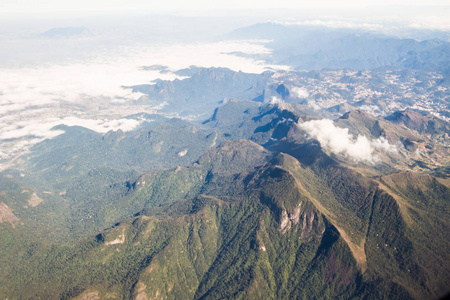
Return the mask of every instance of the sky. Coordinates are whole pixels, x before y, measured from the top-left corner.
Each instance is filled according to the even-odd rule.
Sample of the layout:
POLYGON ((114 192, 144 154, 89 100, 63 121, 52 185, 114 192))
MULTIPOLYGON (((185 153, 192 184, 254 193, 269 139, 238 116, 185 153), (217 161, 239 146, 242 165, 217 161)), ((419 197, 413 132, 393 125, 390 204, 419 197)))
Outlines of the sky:
POLYGON ((230 0, 226 1, 192 0, 188 1, 180 0, 152 0, 148 1, 136 0, 30 0, 2 0, 0 3, 0 11, 4 14, 37 13, 86 12, 116 12, 137 11, 147 13, 163 12, 190 11, 225 10, 254 9, 272 9, 276 8, 283 9, 324 9, 328 7, 341 8, 349 8, 375 6, 449 6, 448 0, 368 0, 364 1, 358 0, 345 0, 341 1, 327 0, 317 0, 313 1, 307 0, 280 0, 276 1, 270 0, 230 0))

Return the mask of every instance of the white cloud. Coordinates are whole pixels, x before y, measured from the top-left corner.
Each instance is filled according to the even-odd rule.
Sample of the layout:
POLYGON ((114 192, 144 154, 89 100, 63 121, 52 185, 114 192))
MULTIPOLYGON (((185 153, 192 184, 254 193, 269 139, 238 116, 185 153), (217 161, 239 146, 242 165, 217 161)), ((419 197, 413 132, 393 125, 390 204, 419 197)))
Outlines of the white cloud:
POLYGON ((313 26, 316 27, 323 27, 339 29, 351 29, 376 30, 380 30, 384 29, 384 25, 373 23, 368 23, 344 20, 321 20, 316 20, 292 21, 276 22, 285 25, 313 26))
POLYGON ((281 99, 275 96, 272 96, 270 100, 266 102, 272 105, 278 104, 284 102, 281 99))
POLYGON ((396 153, 398 153, 398 149, 395 145, 391 145, 387 139, 383 137, 379 137, 378 139, 374 140, 371 142, 374 147, 381 150, 385 152, 396 153))
POLYGON ((305 98, 309 97, 309 91, 308 93, 307 89, 298 87, 293 87, 292 86, 291 91, 296 97, 301 98, 305 98))
POLYGON ((295 19, 280 21, 274 21, 274 23, 290 26, 301 26, 322 27, 336 29, 350 29, 368 31, 383 32, 389 34, 404 34, 402 32, 408 29, 424 29, 442 31, 446 31, 450 30, 449 12, 448 5, 445 7, 421 7, 424 9, 415 9, 411 6, 400 8, 398 7, 388 11, 381 6, 371 8, 372 13, 366 13, 369 11, 360 11, 361 14, 355 12, 350 15, 337 17, 335 16, 324 17, 320 16, 316 19, 309 19, 305 20, 295 19))
POLYGON ((3 157, 17 151, 19 147, 27 147, 46 138, 51 138, 61 133, 60 131, 52 131, 51 128, 60 124, 83 126, 98 132, 121 129, 126 131, 138 127, 139 121, 123 119, 124 116, 140 112, 156 113, 165 103, 157 104, 153 106, 133 106, 130 100, 135 100, 143 95, 122 87, 150 83, 157 78, 165 80, 183 79, 172 72, 193 65, 201 67, 226 67, 236 71, 240 70, 251 73, 261 73, 269 67, 287 69, 287 67, 266 65, 261 61, 229 54, 237 51, 250 54, 271 53, 264 45, 264 41, 226 41, 228 42, 177 44, 143 44, 136 46, 119 47, 94 54, 88 59, 79 60, 69 59, 64 63, 0 68, 0 149, 3 153, 3 157), (156 70, 145 70, 141 67, 155 64, 168 66, 169 73, 156 70))
POLYGON ((375 105, 362 105, 358 108, 361 110, 370 114, 374 116, 386 116, 386 113, 379 107, 375 105))
MULTIPOLYGON (((155 45, 150 45, 135 47, 124 47, 112 53, 101 53, 87 62, 79 62, 66 64, 21 68, 6 68, 0 69, 0 115, 34 106, 58 103, 62 101, 78 102, 88 98, 104 98, 117 102, 139 98, 141 93, 132 93, 130 89, 124 89, 123 86, 147 84, 156 79, 172 80, 180 77, 172 73, 163 73, 143 70, 141 66, 157 64, 166 65, 173 71, 194 65, 202 67, 226 67, 236 71, 240 70, 251 73, 261 73, 269 67, 278 68, 276 66, 266 65, 261 61, 226 54, 237 51, 251 54, 260 53, 270 53, 261 42, 236 42, 230 41, 215 43, 155 45)), ((287 67, 278 66, 280 68, 287 69, 287 67)))
POLYGON ((52 128, 58 125, 77 126, 81 126, 97 132, 104 133, 108 132, 110 130, 116 130, 121 129, 125 131, 133 130, 140 125, 141 121, 130 119, 113 119, 115 120, 101 119, 97 120, 91 119, 83 119, 75 117, 69 117, 61 119, 53 118, 40 121, 33 120, 23 121, 16 124, 5 127, 0 133, 0 140, 17 139, 29 136, 34 137, 39 139, 52 138, 65 132, 64 131, 58 130, 52 130, 52 128))
POLYGON ((371 163, 375 163, 380 158, 372 154, 376 148, 377 149, 386 152, 395 153, 397 152, 397 148, 389 143, 385 138, 381 137, 375 140, 371 141, 361 134, 356 137, 348 133, 348 128, 340 128, 335 126, 332 120, 326 119, 309 121, 299 124, 300 128, 308 132, 308 134, 320 142, 321 146, 336 154, 340 154, 341 153, 350 157, 356 161, 363 161, 371 163))
POLYGON ((315 100, 308 100, 308 105, 312 108, 313 108, 314 111, 320 110, 322 107, 320 105, 319 106, 315 100))
POLYGON ((422 16, 419 18, 415 18, 410 24, 409 22, 409 27, 415 29, 426 29, 444 31, 449 31, 450 29, 450 20, 448 19, 448 15, 446 16, 422 16))
POLYGON ((131 119, 84 119, 76 117, 67 117, 65 118, 51 118, 43 120, 32 120, 20 121, 15 124, 8 124, 0 123, 0 125, 6 125, 1 127, 0 134, 0 140, 2 140, 0 154, 0 159, 6 159, 28 150, 32 146, 46 139, 53 138, 65 132, 62 130, 52 130, 55 126, 63 124, 69 126, 81 126, 100 133, 105 133, 111 130, 116 130, 120 129, 124 131, 129 131, 134 129, 140 125, 142 121, 131 119))

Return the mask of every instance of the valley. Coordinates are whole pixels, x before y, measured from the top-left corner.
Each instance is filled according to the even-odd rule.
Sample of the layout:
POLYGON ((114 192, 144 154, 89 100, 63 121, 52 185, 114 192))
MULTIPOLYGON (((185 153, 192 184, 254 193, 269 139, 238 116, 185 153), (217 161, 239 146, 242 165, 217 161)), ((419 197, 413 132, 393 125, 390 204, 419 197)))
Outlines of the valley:
MULTIPOLYGON (((170 71, 177 79, 156 79, 150 83, 121 86, 133 95, 125 105, 101 99, 78 107, 81 123, 55 120, 36 131, 26 129, 33 124, 0 131, 0 139, 11 151, 1 156, 0 191, 0 298, 11 299, 431 299, 441 299, 450 292, 450 258, 448 233, 450 229, 450 141, 448 69, 447 54, 427 55, 448 48, 448 42, 435 40, 420 41, 339 31, 339 43, 329 38, 336 32, 266 23, 242 28, 229 34, 234 38, 273 38, 267 45, 272 51, 258 56, 267 65, 290 65, 288 70, 266 68, 265 72, 251 73, 220 67, 193 66, 170 71), (316 43, 300 49, 299 40, 310 41, 312 33, 325 35, 316 43)), ((147 64, 144 70, 167 75, 168 66, 147 64)), ((0 115, 8 126, 14 123, 14 114, 0 115)))

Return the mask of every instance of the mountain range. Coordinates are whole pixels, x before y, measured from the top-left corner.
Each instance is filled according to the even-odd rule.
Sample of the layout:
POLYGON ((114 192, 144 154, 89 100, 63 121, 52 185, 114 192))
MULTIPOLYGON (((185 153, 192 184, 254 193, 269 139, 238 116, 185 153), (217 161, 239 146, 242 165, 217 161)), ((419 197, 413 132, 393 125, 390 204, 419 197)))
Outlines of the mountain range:
POLYGON ((272 58, 275 62, 292 66, 299 70, 318 70, 326 68, 339 69, 351 69, 362 70, 383 67, 400 67, 433 71, 440 71, 448 73, 449 69, 448 42, 435 39, 419 41, 412 39, 393 37, 373 32, 364 32, 354 29, 346 29, 301 25, 285 25, 274 23, 261 23, 238 29, 229 34, 232 38, 251 39, 249 38, 271 40, 270 46, 274 51, 272 58))
MULTIPOLYGON (((450 258, 448 233, 450 229, 450 140, 447 42, 435 40, 415 41, 347 30, 315 29, 268 23, 240 29, 231 33, 229 37, 269 39, 273 55, 264 60, 291 65, 291 71, 268 70, 260 74, 237 72, 229 69, 192 67, 175 71, 182 78, 124 87, 143 94, 133 105, 161 105, 157 114, 138 113, 126 117, 141 124, 135 130, 117 130, 101 133, 79 126, 58 125, 52 129, 63 133, 34 145, 30 151, 7 161, 9 167, 0 171, 0 298, 11 299, 417 299, 441 299, 450 293, 450 258)), ((142 69, 166 73, 168 67, 153 64, 142 69)))
MULTIPOLYGON (((180 121, 160 124, 148 131, 142 129, 133 134, 111 132, 101 136, 77 127, 65 128, 66 134, 38 145, 34 155, 29 154, 22 170, 2 172, 2 249, 1 293, 19 298, 44 298, 101 297, 149 299, 156 298, 184 299, 317 297, 322 298, 434 298, 445 295, 449 277, 447 232, 450 189, 448 178, 397 169, 350 161, 330 152, 298 125, 319 118, 304 115, 292 105, 264 105, 253 102, 232 101, 218 109, 199 129, 180 121), (137 175, 147 168, 162 168, 150 159, 132 159, 119 144, 124 141, 124 146, 155 154, 154 147, 164 141, 172 150, 163 152, 178 160, 162 158, 170 169, 137 175), (112 156, 102 161, 90 148, 130 158, 129 162, 116 170, 104 161, 120 162, 112 156), (177 155, 180 149, 195 147, 196 153, 205 152, 198 158, 177 155), (82 140, 91 141, 84 144, 85 154, 78 148, 82 140), (214 136, 220 136, 217 149, 212 143, 214 136), (82 155, 77 163, 75 153, 82 155), (93 162, 87 162, 90 152, 93 162)), ((418 138, 431 131, 419 125, 417 129, 402 120, 416 117, 426 122, 432 118, 411 112, 400 112, 382 121, 359 111, 351 111, 335 121, 337 126, 346 126, 351 132, 377 136, 384 135, 393 143, 409 127, 418 138)), ((446 131, 446 126, 432 129, 446 131)), ((410 151, 405 143, 402 151, 410 151)))

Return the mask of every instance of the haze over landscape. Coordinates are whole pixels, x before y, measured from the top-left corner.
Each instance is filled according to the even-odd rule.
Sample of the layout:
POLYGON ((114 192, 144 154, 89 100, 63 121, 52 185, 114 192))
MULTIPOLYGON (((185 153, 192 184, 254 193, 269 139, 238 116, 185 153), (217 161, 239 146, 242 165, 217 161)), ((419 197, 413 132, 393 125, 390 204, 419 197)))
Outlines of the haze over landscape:
POLYGON ((450 6, 446 1, 283 1, 136 1, 60 1, 2 0, 0 10, 0 298, 15 299, 361 299, 439 299, 450 293, 449 215, 450 197, 450 6))

